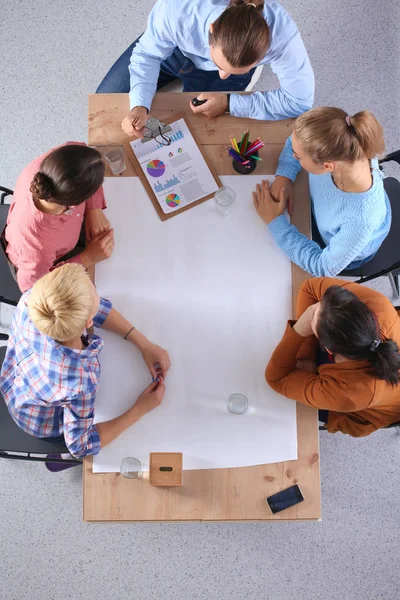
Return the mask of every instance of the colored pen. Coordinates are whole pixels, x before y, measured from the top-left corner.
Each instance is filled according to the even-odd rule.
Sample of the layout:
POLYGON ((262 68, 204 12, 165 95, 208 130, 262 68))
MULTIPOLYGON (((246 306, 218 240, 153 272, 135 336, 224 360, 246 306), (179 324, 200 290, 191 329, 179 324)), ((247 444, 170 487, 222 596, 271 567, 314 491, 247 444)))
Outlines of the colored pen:
POLYGON ((230 148, 228 151, 228 152, 232 158, 233 158, 238 162, 242 164, 248 164, 250 161, 235 151, 234 149, 230 148))
POLYGON ((232 139, 234 148, 239 154, 240 152, 236 139, 233 137, 232 139))
POLYGON ((263 143, 263 141, 259 138, 253 142, 252 143, 247 149, 247 152, 251 151, 252 149, 261 143, 263 143))
POLYGON ((247 151, 245 154, 245 156, 247 156, 257 151, 263 147, 264 147, 265 144, 261 143, 255 146, 254 146, 248 150, 247 151))

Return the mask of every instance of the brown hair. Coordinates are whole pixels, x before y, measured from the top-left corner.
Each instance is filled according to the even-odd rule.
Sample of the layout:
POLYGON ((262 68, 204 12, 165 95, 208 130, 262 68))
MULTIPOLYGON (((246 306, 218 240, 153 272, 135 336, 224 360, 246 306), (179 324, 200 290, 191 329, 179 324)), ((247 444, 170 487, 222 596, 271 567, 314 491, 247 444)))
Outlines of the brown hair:
POLYGON ((350 117, 343 109, 331 107, 318 107, 308 111, 297 118, 293 131, 300 142, 305 152, 317 163, 333 160, 354 161, 364 158, 372 159, 384 152, 383 128, 371 112, 367 111, 361 111, 350 117))
POLYGON ((65 206, 79 205, 93 195, 103 183, 105 169, 101 154, 96 150, 85 145, 69 144, 56 149, 47 156, 41 164, 40 171, 35 174, 30 186, 30 190, 35 200, 47 200, 65 206))
POLYGON ((213 24, 213 32, 209 34, 209 43, 214 47, 218 46, 226 59, 232 67, 237 68, 246 67, 258 62, 264 57, 270 44, 270 31, 263 14, 264 0, 254 0, 250 3, 246 0, 231 0, 228 6, 213 24))

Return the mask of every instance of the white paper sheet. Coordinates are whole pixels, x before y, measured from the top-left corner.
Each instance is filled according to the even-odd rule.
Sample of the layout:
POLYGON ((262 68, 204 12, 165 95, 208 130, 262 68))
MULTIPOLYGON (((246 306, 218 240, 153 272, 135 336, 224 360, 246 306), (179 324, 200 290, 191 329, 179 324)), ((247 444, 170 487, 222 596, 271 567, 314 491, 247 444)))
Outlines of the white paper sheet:
POLYGON ((183 118, 170 124, 172 131, 166 134, 172 142, 168 147, 161 144, 162 138, 158 137, 158 141, 153 139, 144 143, 139 139, 131 142, 131 146, 147 179, 151 186, 164 213, 167 214, 180 209, 216 191, 219 187, 201 153, 186 123, 183 118))
MULTIPOLYGON (((184 469, 235 467, 297 459, 296 403, 273 392, 265 382, 264 371, 271 354, 283 334, 285 322, 291 315, 291 279, 290 262, 276 245, 253 207, 251 193, 261 176, 234 176, 220 178, 237 193, 234 208, 225 218, 215 210, 214 199, 206 202, 166 222, 161 222, 138 178, 106 178, 104 187, 108 205, 107 214, 115 230, 116 245, 112 258, 96 266, 96 283, 100 294, 112 300, 115 307, 153 341, 169 350, 172 365, 166 380, 166 394, 162 405, 139 421, 96 456, 94 462, 94 472, 117 472, 124 457, 135 456, 148 468, 149 451, 182 451, 184 456, 184 469), (235 392, 247 395, 249 408, 246 414, 237 416, 227 412, 227 398, 235 392)), ((96 405, 97 422, 115 417, 127 409, 151 382, 151 378, 139 352, 129 343, 106 331, 100 331, 104 339, 104 348, 100 357, 102 371, 96 405)))

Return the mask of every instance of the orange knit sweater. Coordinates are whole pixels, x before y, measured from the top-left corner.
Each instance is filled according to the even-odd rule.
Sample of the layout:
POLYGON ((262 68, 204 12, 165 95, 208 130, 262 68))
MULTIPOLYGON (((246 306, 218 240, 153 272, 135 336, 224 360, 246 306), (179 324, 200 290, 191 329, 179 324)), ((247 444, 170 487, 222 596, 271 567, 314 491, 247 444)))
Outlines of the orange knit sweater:
MULTIPOLYGON (((395 387, 375 377, 372 367, 368 361, 351 361, 321 365, 315 375, 296 368, 297 359, 310 359, 315 361, 316 355, 317 339, 313 336, 305 338, 296 333, 289 322, 283 337, 273 354, 266 370, 266 380, 274 390, 294 400, 316 408, 329 410, 328 430, 333 433, 339 431, 355 437, 365 436, 380 428, 400 420, 400 385, 395 387)), ((400 346, 400 318, 390 301, 383 295, 371 289, 358 284, 337 279, 324 277, 309 279, 301 286, 297 301, 297 319, 311 305, 320 301, 328 287, 335 285, 345 287, 352 292, 373 311, 379 322, 382 336, 394 340, 400 346)))

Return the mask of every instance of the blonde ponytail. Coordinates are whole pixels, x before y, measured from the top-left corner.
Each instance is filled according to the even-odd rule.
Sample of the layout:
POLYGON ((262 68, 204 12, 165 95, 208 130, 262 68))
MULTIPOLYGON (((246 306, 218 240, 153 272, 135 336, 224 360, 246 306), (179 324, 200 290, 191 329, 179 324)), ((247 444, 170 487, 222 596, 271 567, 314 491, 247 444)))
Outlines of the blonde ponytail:
POLYGON ((350 117, 343 109, 332 107, 317 107, 303 114, 296 120, 293 131, 300 142, 305 152, 317 163, 336 160, 352 162, 364 158, 372 159, 384 152, 384 140, 382 127, 374 115, 368 111, 361 111, 350 117))

